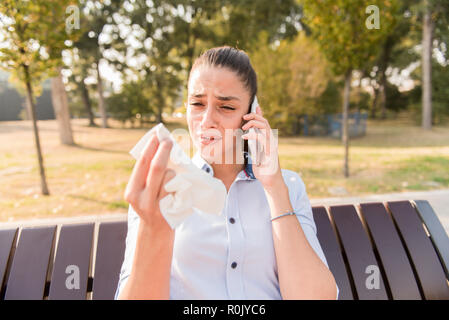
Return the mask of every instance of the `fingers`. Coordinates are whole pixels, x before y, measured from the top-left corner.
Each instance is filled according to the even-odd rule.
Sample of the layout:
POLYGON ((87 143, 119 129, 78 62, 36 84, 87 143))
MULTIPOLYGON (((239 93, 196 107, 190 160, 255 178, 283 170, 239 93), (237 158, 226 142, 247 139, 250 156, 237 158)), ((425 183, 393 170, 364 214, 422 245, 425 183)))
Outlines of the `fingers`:
POLYGON ((171 149, 173 144, 171 140, 165 140, 160 143, 155 155, 152 161, 146 181, 146 185, 145 189, 149 190, 150 197, 150 201, 155 201, 159 192, 162 181, 163 181, 169 158, 171 149))
POLYGON ((267 135, 266 129, 251 131, 243 135, 242 136, 243 139, 248 140, 257 140, 260 145, 260 146, 265 152, 269 150, 267 147, 269 146, 269 140, 272 136, 268 133, 267 135))
POLYGON ((134 167, 130 178, 126 188, 124 197, 127 202, 131 203, 135 199, 132 199, 133 196, 138 194, 145 186, 146 177, 147 177, 151 163, 155 153, 158 148, 159 143, 156 135, 154 133, 150 138, 142 152, 134 167))
POLYGON ((268 122, 261 114, 253 113, 247 113, 249 114, 245 114, 243 117, 244 120, 251 120, 253 119, 268 123, 268 122))
POLYGON ((242 130, 247 130, 254 127, 256 128, 263 129, 269 129, 268 123, 265 119, 265 121, 257 120, 251 120, 245 124, 242 128, 242 130))
POLYGON ((162 199, 163 198, 170 193, 165 190, 165 185, 176 176, 176 174, 174 170, 170 169, 166 169, 162 181, 161 187, 159 191, 159 195, 157 197, 158 199, 162 199))
POLYGON ((258 133, 254 131, 251 131, 247 133, 243 135, 242 134, 242 138, 246 140, 255 140, 257 139, 259 135, 258 133))
POLYGON ((250 130, 247 134, 242 135, 242 138, 246 140, 253 140, 257 141, 262 149, 266 159, 271 159, 272 156, 277 156, 277 142, 271 130, 265 128, 259 129, 254 130, 250 130))

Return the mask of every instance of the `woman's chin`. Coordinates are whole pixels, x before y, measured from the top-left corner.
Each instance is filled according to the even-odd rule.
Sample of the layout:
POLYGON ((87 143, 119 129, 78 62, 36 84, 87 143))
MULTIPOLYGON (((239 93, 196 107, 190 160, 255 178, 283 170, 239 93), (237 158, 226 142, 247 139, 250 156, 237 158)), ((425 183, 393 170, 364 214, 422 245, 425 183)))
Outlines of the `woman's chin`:
POLYGON ((226 154, 226 150, 225 153, 221 152, 222 151, 217 152, 213 152, 217 150, 213 150, 209 148, 202 148, 200 153, 202 158, 207 162, 210 164, 243 164, 244 162, 243 154, 240 154, 240 156, 235 157, 235 151, 231 150, 229 150, 226 154), (224 155, 228 155, 227 157, 224 155))
POLYGON ((201 155, 204 160, 210 164, 218 164, 222 162, 221 159, 222 159, 221 155, 222 154, 218 155, 211 154, 210 150, 204 150, 208 148, 205 148, 201 150, 201 155))
MULTIPOLYGON (((198 143, 194 143, 196 149, 200 154, 203 159, 210 164, 234 164, 235 160, 235 151, 232 145, 231 147, 223 150, 223 147, 219 140, 214 142, 205 144, 198 143)), ((243 163, 243 155, 242 157, 241 163, 243 163)))

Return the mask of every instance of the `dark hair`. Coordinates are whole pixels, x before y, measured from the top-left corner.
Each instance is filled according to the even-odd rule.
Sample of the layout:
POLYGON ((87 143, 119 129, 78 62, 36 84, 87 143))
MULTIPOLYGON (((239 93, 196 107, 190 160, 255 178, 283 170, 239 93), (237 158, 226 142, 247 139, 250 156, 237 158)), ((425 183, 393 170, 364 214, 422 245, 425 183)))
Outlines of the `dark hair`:
MULTIPOLYGON (((248 56, 244 51, 228 46, 221 47, 216 47, 208 50, 201 54, 195 61, 190 71, 190 75, 196 67, 203 65, 218 67, 223 67, 235 72, 249 91, 250 95, 250 101, 248 107, 248 113, 249 113, 251 104, 252 104, 257 93, 257 76, 251 64, 248 56)), ((244 140, 244 162, 245 168, 248 163, 248 141, 244 140)))
POLYGON ((257 79, 256 74, 251 64, 248 56, 244 51, 228 46, 223 46, 210 49, 201 54, 195 61, 190 72, 191 73, 197 66, 206 65, 218 67, 223 67, 235 72, 249 91, 250 95, 250 102, 248 107, 251 105, 257 92, 257 79))

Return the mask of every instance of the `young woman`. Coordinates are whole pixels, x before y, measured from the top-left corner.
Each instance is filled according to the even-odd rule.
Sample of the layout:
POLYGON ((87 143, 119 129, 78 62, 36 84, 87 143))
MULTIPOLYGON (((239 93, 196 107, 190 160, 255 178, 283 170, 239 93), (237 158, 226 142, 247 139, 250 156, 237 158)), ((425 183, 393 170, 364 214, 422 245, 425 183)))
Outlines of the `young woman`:
POLYGON ((188 87, 187 118, 190 135, 199 152, 194 156, 193 161, 197 166, 223 182, 227 190, 226 202, 221 216, 214 216, 196 211, 173 231, 161 214, 158 206, 159 200, 168 195, 163 186, 176 175, 166 167, 172 144, 168 141, 158 142, 157 136, 152 137, 141 157, 136 163, 125 192, 125 200, 129 202, 128 227, 125 256, 116 293, 117 299, 337 299, 338 288, 318 241, 311 208, 304 184, 298 174, 292 171, 280 169, 276 145, 268 121, 264 118, 260 106, 255 113, 248 113, 257 91, 256 75, 245 52, 229 47, 221 47, 208 50, 197 59, 190 72, 188 87), (228 132, 244 130, 257 127, 262 134, 246 133, 242 139, 257 139, 265 148, 264 161, 256 166, 244 153, 245 161, 236 161, 243 154, 237 143, 223 143, 228 132), (222 160, 229 151, 233 154, 231 163, 222 160), (218 144, 220 152, 211 152, 218 144))

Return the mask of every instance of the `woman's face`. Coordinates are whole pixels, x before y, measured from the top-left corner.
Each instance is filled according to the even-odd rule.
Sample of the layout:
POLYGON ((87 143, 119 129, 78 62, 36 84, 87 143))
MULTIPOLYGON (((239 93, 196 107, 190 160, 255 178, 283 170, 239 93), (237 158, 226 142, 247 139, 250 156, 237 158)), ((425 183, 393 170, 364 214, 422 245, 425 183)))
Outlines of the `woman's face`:
POLYGON ((191 74, 188 86, 187 118, 190 135, 196 148, 200 151, 203 158, 210 163, 234 163, 234 155, 241 156, 241 152, 235 152, 235 150, 242 150, 241 141, 239 137, 241 127, 243 123, 243 115, 248 113, 250 97, 250 93, 235 72, 227 68, 225 68, 203 65, 194 69, 191 74))

